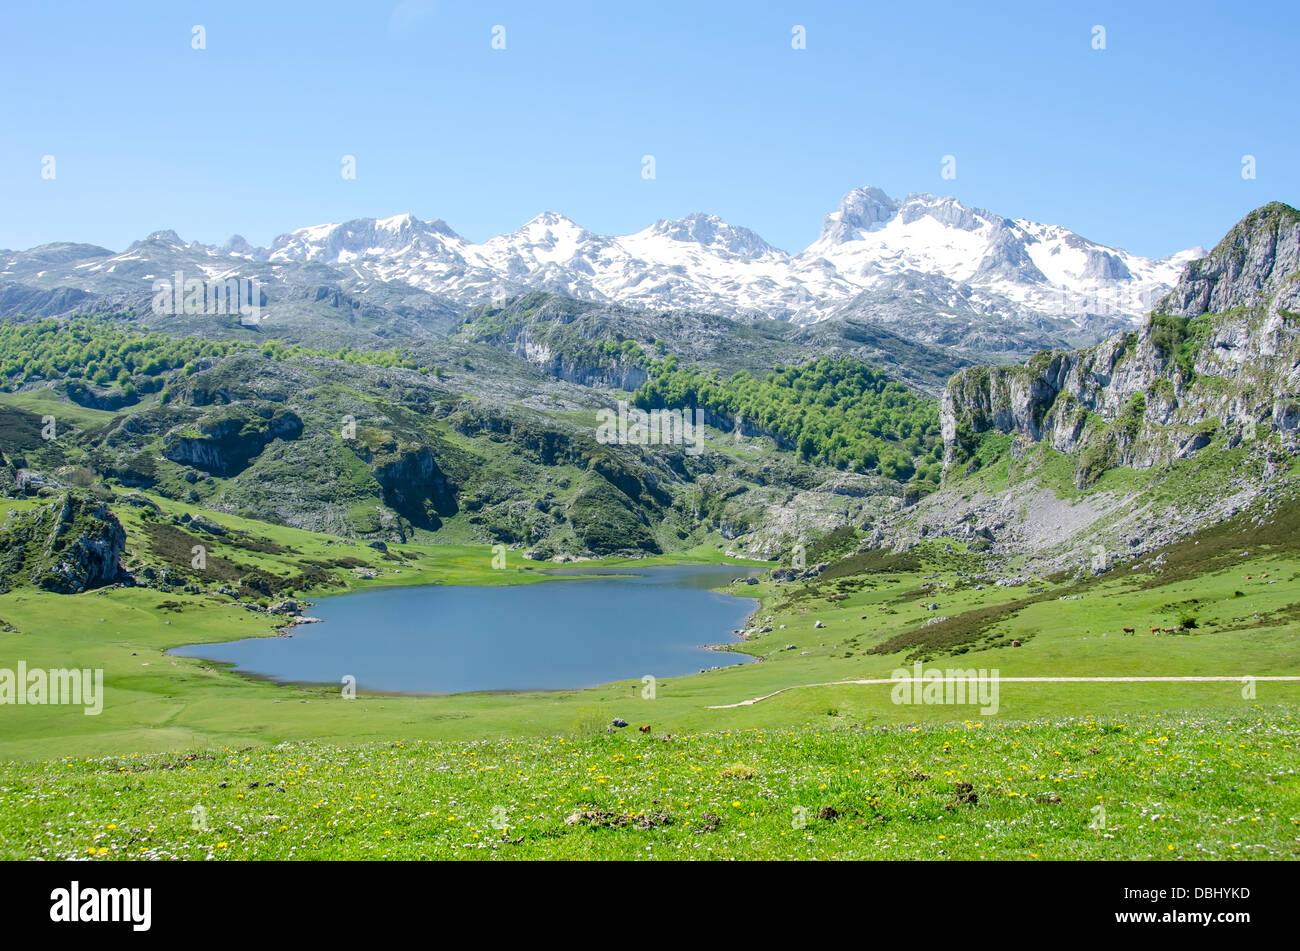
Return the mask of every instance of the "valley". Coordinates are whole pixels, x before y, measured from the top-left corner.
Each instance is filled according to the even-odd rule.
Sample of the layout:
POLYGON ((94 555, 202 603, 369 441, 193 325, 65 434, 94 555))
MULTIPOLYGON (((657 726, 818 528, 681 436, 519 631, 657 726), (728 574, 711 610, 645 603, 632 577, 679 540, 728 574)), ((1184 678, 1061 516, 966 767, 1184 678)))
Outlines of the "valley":
MULTIPOLYGON (((1069 333, 1017 360, 1014 346, 976 363, 972 349, 855 316, 804 324, 638 307, 538 290, 405 318, 270 309, 254 329, 219 314, 165 326, 118 303, 72 315, 16 314, 0 324, 0 666, 104 671, 101 713, 72 705, 6 705, 0 738, 0 852, 10 858, 626 857, 629 847, 678 857, 1297 857, 1296 716, 1300 710, 1300 212, 1275 202, 1247 216, 1214 250, 1196 257, 1147 314, 1073 350, 1069 333), (372 689, 348 670, 266 679, 202 659, 249 637, 308 650, 322 598, 359 606, 379 589, 412 586, 392 614, 358 608, 345 647, 436 629, 402 618, 426 612, 446 625, 445 659, 487 634, 489 607, 457 613, 422 605, 520 602, 510 626, 538 630, 527 669, 559 664, 558 680, 372 689), (649 571, 708 567, 711 588, 745 621, 707 620, 676 647, 714 646, 719 661, 598 684, 562 661, 564 630, 630 635, 656 622, 688 627, 683 603, 598 599, 592 569, 644 579, 649 571), (898 702, 897 681, 918 671, 996 680, 997 695, 898 702), (610 418, 671 411, 703 420, 701 441, 637 438, 610 418), (550 592, 581 592, 567 620, 544 618, 550 592), (483 602, 477 590, 511 588, 510 598, 483 602)), ((396 306, 416 285, 389 286, 376 306, 396 306)))

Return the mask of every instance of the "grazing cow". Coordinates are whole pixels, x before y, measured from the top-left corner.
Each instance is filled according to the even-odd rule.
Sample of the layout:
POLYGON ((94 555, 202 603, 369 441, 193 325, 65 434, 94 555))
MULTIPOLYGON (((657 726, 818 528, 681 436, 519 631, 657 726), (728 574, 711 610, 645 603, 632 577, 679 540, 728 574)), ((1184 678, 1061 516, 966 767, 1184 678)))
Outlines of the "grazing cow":
POLYGON ((1163 628, 1161 632, 1168 634, 1172 634, 1176 632, 1176 628, 1163 628))
POLYGON ((639 731, 643 733, 649 733, 651 729, 651 725, 645 724, 647 725, 642 725, 638 727, 639 731))
POLYGON ((1135 629, 1131 627, 1123 627, 1122 630, 1124 634, 1131 635, 1135 634, 1135 629))
POLYGON ((1160 627, 1151 627, 1150 632, 1158 635, 1162 629, 1160 627))

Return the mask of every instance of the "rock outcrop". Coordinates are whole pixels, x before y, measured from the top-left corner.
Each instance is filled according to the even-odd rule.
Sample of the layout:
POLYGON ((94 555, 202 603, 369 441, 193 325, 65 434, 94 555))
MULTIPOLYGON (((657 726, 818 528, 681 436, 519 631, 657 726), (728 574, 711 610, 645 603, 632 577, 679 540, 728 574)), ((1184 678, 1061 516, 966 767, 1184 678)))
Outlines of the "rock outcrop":
POLYGON ((401 445, 393 441, 387 441, 373 449, 364 445, 357 448, 358 455, 372 465, 372 474, 381 487, 383 502, 417 528, 436 530, 442 525, 441 518, 454 516, 459 509, 455 485, 439 466, 431 449, 426 446, 401 445))
POLYGON ((65 388, 68 398, 77 405, 102 410, 115 411, 139 402, 139 396, 134 389, 127 390, 94 386, 82 381, 66 381, 65 388))
POLYGON ((163 454, 167 459, 216 475, 228 477, 239 473, 274 439, 295 440, 302 434, 302 420, 293 412, 279 408, 234 404, 217 410, 200 419, 196 426, 173 431, 167 435, 163 454))
POLYGON ((1300 283, 1296 276, 1300 269, 1300 212, 1284 203, 1273 202, 1251 213, 1233 228, 1208 256, 1189 263, 1177 284, 1157 305, 1156 311, 1188 317, 1240 308, 1254 309, 1264 307, 1275 311, 1300 311, 1300 283))
POLYGON ((77 593, 124 579, 120 559, 125 547, 126 537, 124 529, 107 504, 83 493, 69 492, 56 501, 33 511, 15 514, 0 529, 0 591, 26 583, 58 593, 77 593))

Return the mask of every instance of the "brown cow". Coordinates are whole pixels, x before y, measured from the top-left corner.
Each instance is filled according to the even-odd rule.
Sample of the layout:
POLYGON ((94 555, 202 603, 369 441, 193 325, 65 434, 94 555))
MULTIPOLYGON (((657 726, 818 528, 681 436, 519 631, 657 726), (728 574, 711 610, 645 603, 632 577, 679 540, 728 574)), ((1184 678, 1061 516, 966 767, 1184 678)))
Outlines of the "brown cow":
POLYGON ((1160 627, 1152 627, 1150 630, 1151 633, 1156 634, 1160 633, 1161 629, 1160 627))
POLYGON ((639 731, 643 733, 649 733, 651 729, 651 725, 645 724, 647 725, 642 725, 638 727, 639 731))
POLYGON ((1122 630, 1124 634, 1131 635, 1135 634, 1135 629, 1131 627, 1123 627, 1122 630))

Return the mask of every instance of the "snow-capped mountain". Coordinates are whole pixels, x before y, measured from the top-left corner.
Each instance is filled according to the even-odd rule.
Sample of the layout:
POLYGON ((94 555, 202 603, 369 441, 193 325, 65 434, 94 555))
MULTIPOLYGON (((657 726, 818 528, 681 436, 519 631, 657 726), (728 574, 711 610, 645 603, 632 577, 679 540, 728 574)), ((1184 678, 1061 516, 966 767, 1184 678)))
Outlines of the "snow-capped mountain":
POLYGON ((376 333, 382 333, 385 316, 400 312, 403 320, 443 324, 471 306, 527 291, 545 290, 581 299, 655 309, 688 309, 735 317, 766 317, 806 324, 840 316, 864 318, 923 343, 1011 353, 1031 352, 1040 347, 1091 342, 1138 319, 1172 286, 1186 262, 1205 253, 1198 248, 1155 260, 1092 242, 1060 226, 1003 218, 952 199, 916 193, 898 201, 875 187, 850 191, 824 221, 819 239, 797 255, 772 246, 752 231, 703 213, 657 222, 631 235, 599 235, 552 211, 539 215, 515 231, 477 244, 459 235, 446 222, 401 215, 300 228, 259 249, 237 235, 220 247, 185 242, 172 231, 158 231, 120 253, 73 243, 0 254, 0 311, 58 305, 86 292, 129 304, 146 291, 140 283, 181 268, 214 280, 237 274, 287 289, 270 295, 309 302, 340 299, 356 314, 372 314, 376 333))
POLYGON ((842 278, 864 289, 893 282, 889 279, 910 273, 938 276, 959 285, 967 285, 979 296, 1011 302, 1012 306, 1046 315, 1083 319, 1090 315, 1137 317, 1148 311, 1166 287, 1173 285, 1186 262, 1205 254, 1199 247, 1156 260, 1094 243, 1062 227, 998 217, 982 209, 967 208, 955 199, 916 194, 898 202, 874 187, 849 192, 836 211, 826 217, 820 237, 795 260, 805 267, 820 260, 829 263, 842 278))
POLYGON ((1155 260, 1092 242, 1060 226, 1003 218, 948 198, 920 194, 897 201, 875 187, 852 190, 825 220, 820 237, 803 252, 793 255, 772 246, 755 233, 704 213, 659 222, 631 235, 607 236, 591 232, 553 211, 537 216, 518 230, 475 245, 439 221, 423 221, 411 215, 316 226, 281 235, 262 256, 272 262, 316 261, 346 266, 359 277, 400 282, 468 304, 528 289, 547 289, 576 297, 658 308, 686 307, 722 313, 811 322, 831 316, 876 289, 892 297, 911 285, 935 299, 951 297, 957 310, 1016 320, 1063 318, 1081 327, 1098 318, 1137 319, 1175 282, 1184 263, 1204 253, 1198 248, 1155 260))
MULTIPOLYGON (((793 272, 791 255, 769 245, 753 231, 728 224, 714 215, 695 214, 678 220, 662 220, 635 234, 613 237, 591 233, 563 215, 546 211, 513 232, 474 245, 439 221, 424 222, 410 215, 310 227, 277 238, 259 257, 272 263, 321 262, 344 266, 358 277, 405 283, 468 305, 527 290, 548 290, 583 299, 619 302, 658 308, 678 307, 790 318, 789 303, 808 295, 808 283, 793 272)), ((839 298, 853 290, 847 285, 836 290, 839 298)))

